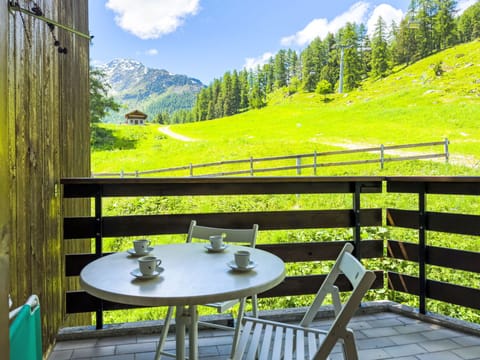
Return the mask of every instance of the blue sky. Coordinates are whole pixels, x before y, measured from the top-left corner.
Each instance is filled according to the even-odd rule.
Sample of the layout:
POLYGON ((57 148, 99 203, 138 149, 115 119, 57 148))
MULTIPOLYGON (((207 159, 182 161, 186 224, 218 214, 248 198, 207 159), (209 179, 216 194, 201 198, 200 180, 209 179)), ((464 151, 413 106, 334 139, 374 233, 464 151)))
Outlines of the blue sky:
MULTIPOLYGON (((348 22, 365 23, 369 29, 380 15, 390 24, 393 18, 399 22, 411 0, 358 1, 342 0, 147 0, 89 0, 89 14, 90 32, 94 37, 90 50, 90 57, 93 64, 105 63, 117 58, 135 59, 149 67, 165 69, 175 74, 184 74, 199 79, 206 84, 230 70, 253 67, 263 62, 281 49, 303 50, 315 36, 323 37, 329 32, 334 33, 348 22)), ((476 0, 458 0, 459 7, 461 11, 476 0)))

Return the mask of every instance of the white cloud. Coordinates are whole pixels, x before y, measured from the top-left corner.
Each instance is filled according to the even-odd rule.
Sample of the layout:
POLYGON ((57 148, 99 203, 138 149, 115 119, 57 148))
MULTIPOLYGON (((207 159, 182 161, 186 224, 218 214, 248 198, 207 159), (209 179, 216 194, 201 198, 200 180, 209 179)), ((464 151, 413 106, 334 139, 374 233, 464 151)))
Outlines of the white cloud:
POLYGON ((174 31, 183 24, 185 18, 189 15, 195 15, 199 9, 199 0, 138 0, 134 1, 128 0, 107 0, 106 7, 114 11, 116 15, 115 20, 118 26, 127 31, 142 39, 155 39, 174 31))
POLYGON ((348 22, 360 24, 360 23, 364 22, 369 7, 368 3, 362 1, 354 4, 344 13, 338 16, 329 22, 326 18, 318 18, 311 21, 306 27, 295 34, 281 39, 281 45, 288 46, 294 45, 303 46, 309 43, 317 37, 325 38, 328 33, 335 33, 348 22))
POLYGON ((158 54, 158 50, 153 48, 148 50, 144 53, 147 55, 154 56, 158 54))
POLYGON ((375 26, 377 22, 379 17, 382 17, 389 29, 393 20, 399 26, 401 21, 404 15, 403 11, 399 9, 395 9, 395 8, 388 4, 379 4, 373 11, 366 23, 367 28, 367 32, 369 36, 373 34, 375 30, 375 26))
MULTIPOLYGON (((404 14, 401 9, 396 9, 390 5, 386 4, 381 4, 377 6, 370 12, 371 6, 368 2, 360 1, 351 6, 348 10, 330 21, 324 18, 318 18, 311 21, 306 27, 295 34, 281 39, 282 46, 304 46, 308 44, 317 37, 323 39, 330 33, 334 34, 348 23, 366 24, 368 33, 372 33, 379 16, 383 18, 389 27, 393 19, 398 25, 404 14)), ((476 1, 474 0, 462 0, 465 1, 476 1)))
POLYGON ((461 15, 467 8, 475 4, 477 0, 458 0, 457 4, 457 8, 458 12, 457 15, 461 15))
POLYGON ((261 66, 268 62, 270 58, 274 56, 274 54, 270 52, 265 53, 259 57, 255 58, 246 58, 244 66, 245 69, 250 70, 250 69, 254 70, 259 66, 261 66))

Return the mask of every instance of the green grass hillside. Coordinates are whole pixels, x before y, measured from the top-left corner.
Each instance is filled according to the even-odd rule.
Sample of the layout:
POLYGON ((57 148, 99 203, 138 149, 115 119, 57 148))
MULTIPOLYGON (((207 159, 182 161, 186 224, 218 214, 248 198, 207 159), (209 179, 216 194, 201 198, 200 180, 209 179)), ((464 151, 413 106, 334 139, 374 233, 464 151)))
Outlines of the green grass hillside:
MULTIPOLYGON (((450 140, 451 161, 449 165, 422 161, 408 165, 391 164, 380 174, 480 174, 480 40, 452 48, 424 59, 410 66, 398 68, 389 77, 378 80, 367 79, 358 90, 345 94, 331 94, 325 102, 323 95, 308 93, 299 93, 289 96, 284 91, 278 91, 271 96, 267 107, 233 116, 215 120, 171 126, 171 131, 189 138, 194 141, 178 140, 162 133, 157 125, 138 127, 122 125, 103 125, 106 131, 110 131, 113 139, 107 150, 97 150, 92 152, 92 172, 140 171, 207 162, 254 157, 273 156, 348 148, 436 141, 450 140), (434 74, 433 66, 440 63, 444 72, 440 77, 434 74)), ((381 173, 378 167, 353 166, 347 169, 329 168, 324 174, 337 174, 368 175, 381 173)))

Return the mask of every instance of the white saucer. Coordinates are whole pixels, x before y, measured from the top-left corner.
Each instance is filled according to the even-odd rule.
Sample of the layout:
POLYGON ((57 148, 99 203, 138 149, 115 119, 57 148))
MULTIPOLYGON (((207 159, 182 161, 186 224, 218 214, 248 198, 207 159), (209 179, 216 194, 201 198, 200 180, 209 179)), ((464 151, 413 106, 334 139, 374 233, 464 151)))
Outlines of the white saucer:
POLYGON ((133 249, 128 249, 127 252, 131 255, 136 257, 145 256, 149 254, 150 252, 154 250, 154 248, 152 247, 148 247, 148 251, 144 253, 138 253, 132 248, 133 249))
POLYGON ((210 244, 206 245, 205 244, 205 248, 209 251, 207 252, 223 252, 228 246, 227 244, 223 244, 223 246, 218 249, 214 249, 210 244))
POLYGON ((157 267, 155 271, 154 271, 152 275, 144 275, 140 272, 139 268, 135 269, 129 273, 133 276, 140 279, 151 279, 156 277, 160 275, 164 270, 162 267, 157 267))
POLYGON ((238 267, 235 262, 234 260, 231 261, 226 264, 232 269, 236 271, 245 272, 249 271, 256 267, 257 265, 255 262, 251 261, 250 261, 248 266, 244 268, 242 267, 238 267))

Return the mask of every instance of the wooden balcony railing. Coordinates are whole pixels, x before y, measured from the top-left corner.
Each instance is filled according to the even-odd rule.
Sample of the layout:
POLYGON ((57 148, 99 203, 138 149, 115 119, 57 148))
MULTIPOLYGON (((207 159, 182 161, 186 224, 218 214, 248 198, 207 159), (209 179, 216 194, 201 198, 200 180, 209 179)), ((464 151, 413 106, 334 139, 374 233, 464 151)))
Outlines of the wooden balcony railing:
MULTIPOLYGON (((399 178, 365 177, 248 177, 244 178, 167 178, 111 179, 87 178, 62 180, 64 198, 94 198, 95 213, 89 217, 68 217, 64 219, 64 240, 95 238, 95 253, 66 255, 66 276, 78 276, 84 265, 102 255, 102 239, 108 237, 179 234, 185 234, 191 219, 212 226, 237 227, 250 227, 252 223, 258 223, 261 231, 274 230, 352 228, 357 258, 383 258, 384 242, 380 239, 361 239, 362 227, 394 226, 418 230, 418 244, 388 239, 388 257, 403 260, 418 261, 419 277, 392 272, 387 269, 376 269, 377 279, 372 289, 384 288, 383 273, 387 271, 388 285, 390 289, 417 295, 421 298, 420 311, 425 312, 425 298, 432 298, 476 309, 480 309, 480 290, 426 279, 425 266, 430 264, 479 273, 480 253, 427 246, 425 233, 429 230, 480 236, 480 216, 426 212, 425 198, 426 194, 451 194, 480 195, 480 178, 445 178, 403 177, 399 178), (289 194, 347 194, 351 196, 351 207, 339 209, 320 209, 300 210, 196 213, 114 216, 103 216, 102 199, 109 197, 189 196, 195 201, 195 196, 212 195, 230 196, 235 195, 269 195, 289 194), (382 208, 365 208, 362 201, 364 194, 376 193, 380 197, 385 196, 381 189, 386 181, 388 193, 418 193, 419 204, 417 210, 386 209, 386 225, 382 220, 382 208)), ((321 242, 268 244, 258 243, 258 247, 276 254, 288 263, 333 260, 345 241, 321 242)), ((131 308, 131 306, 103 301, 81 291, 69 291, 66 295, 66 313, 97 312, 97 329, 103 326, 102 311, 131 308)), ((292 295, 311 294, 316 291, 324 275, 314 274, 299 276, 288 276, 283 283, 259 297, 278 297, 292 295)), ((341 290, 348 290, 340 283, 341 290)))
MULTIPOLYGON (((472 202, 477 204, 477 211, 480 198, 480 178, 476 177, 393 177, 387 179, 387 192, 392 193, 414 194, 418 197, 416 210, 386 209, 387 225, 410 229, 418 230, 418 243, 405 242, 391 239, 387 241, 388 257, 418 263, 418 276, 414 276, 387 271, 389 289, 419 296, 419 312, 425 314, 427 310, 426 303, 428 298, 475 309, 480 309, 480 254, 479 250, 480 222, 480 216, 473 214, 428 211, 427 202, 427 195, 459 196, 463 195, 476 196, 472 202), (469 235, 473 237, 465 241, 477 241, 477 251, 468 251, 428 245, 427 232, 438 232, 452 234, 469 235), (470 272, 473 287, 462 286, 443 281, 432 280, 427 278, 427 266, 434 266, 470 272)), ((454 210, 452 205, 450 211, 454 210)))

